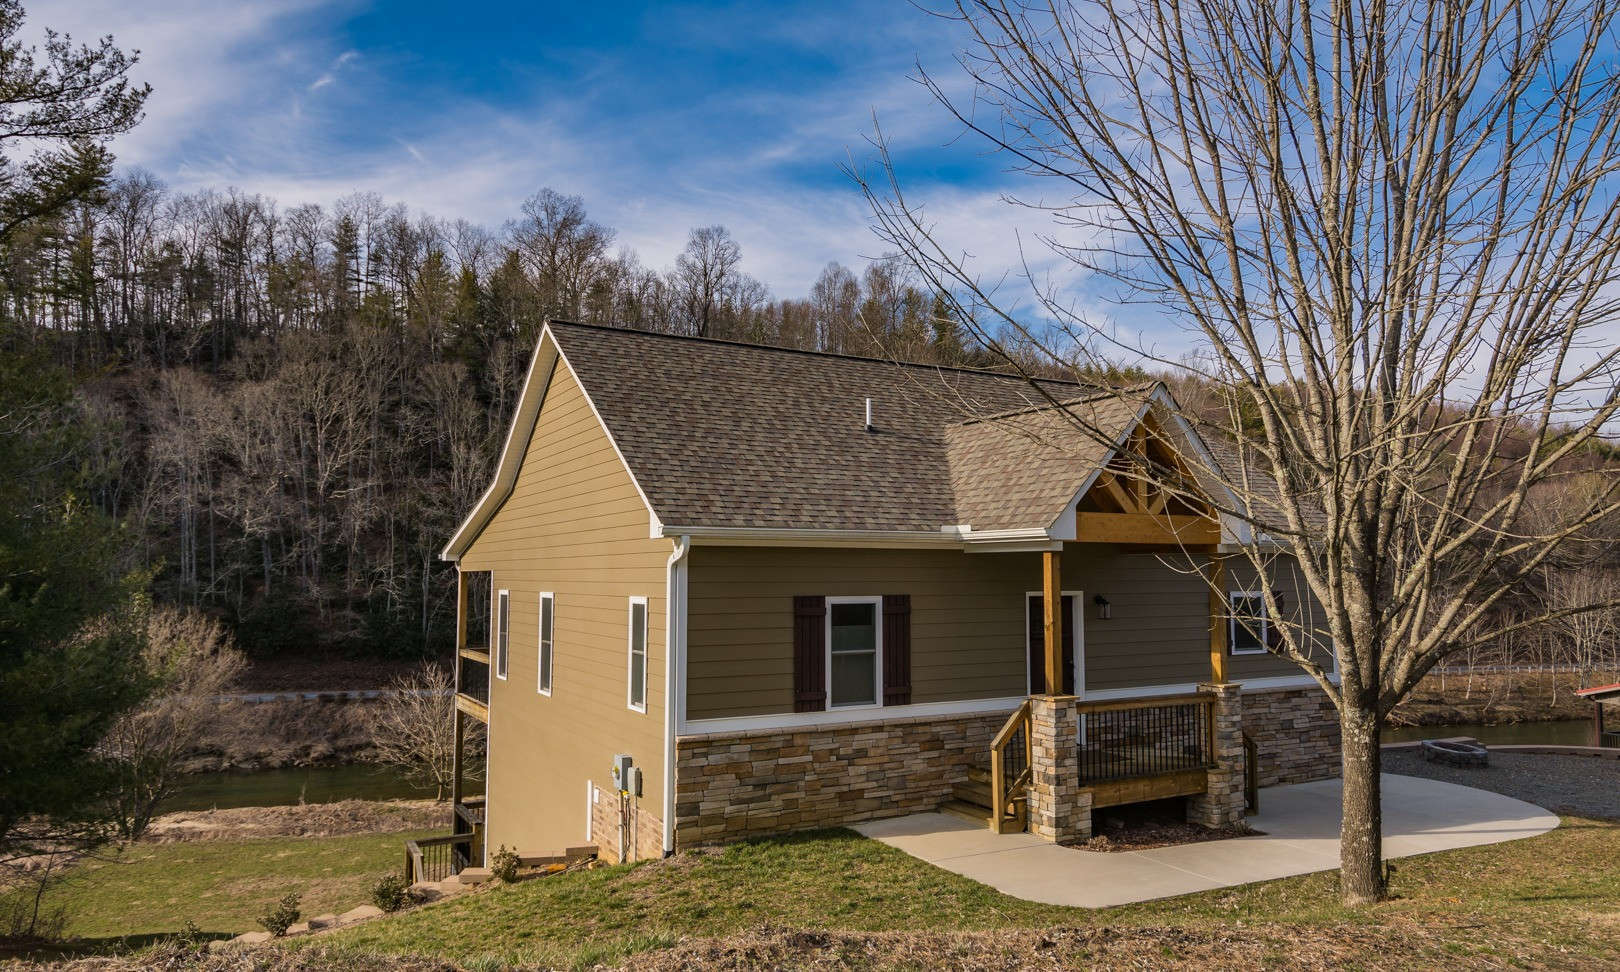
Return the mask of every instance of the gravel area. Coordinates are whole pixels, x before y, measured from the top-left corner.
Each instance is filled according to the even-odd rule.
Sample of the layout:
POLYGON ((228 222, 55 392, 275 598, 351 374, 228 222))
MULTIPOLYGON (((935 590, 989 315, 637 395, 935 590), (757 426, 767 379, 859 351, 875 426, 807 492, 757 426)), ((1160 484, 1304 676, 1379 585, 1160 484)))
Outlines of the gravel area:
POLYGON ((1433 779, 1489 790, 1532 803, 1556 813, 1593 818, 1620 819, 1620 760, 1572 755, 1490 753, 1490 765, 1484 768, 1462 768, 1426 761, 1416 748, 1384 751, 1381 766, 1388 773, 1433 779))

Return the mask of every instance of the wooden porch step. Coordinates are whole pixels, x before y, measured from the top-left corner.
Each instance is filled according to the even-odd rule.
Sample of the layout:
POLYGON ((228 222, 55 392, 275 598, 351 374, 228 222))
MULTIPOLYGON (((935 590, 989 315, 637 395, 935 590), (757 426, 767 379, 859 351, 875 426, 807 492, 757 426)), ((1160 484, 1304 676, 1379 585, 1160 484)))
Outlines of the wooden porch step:
POLYGON ((990 821, 990 814, 986 807, 971 804, 961 800, 954 799, 946 801, 938 807, 939 812, 955 816, 982 826, 988 825, 990 821))
POLYGON ((990 770, 986 767, 978 765, 969 766, 968 773, 968 778, 971 782, 989 784, 991 777, 990 770))
POLYGON ((955 784, 952 789, 953 796, 958 801, 982 808, 987 815, 991 804, 991 790, 988 782, 964 782, 955 784))

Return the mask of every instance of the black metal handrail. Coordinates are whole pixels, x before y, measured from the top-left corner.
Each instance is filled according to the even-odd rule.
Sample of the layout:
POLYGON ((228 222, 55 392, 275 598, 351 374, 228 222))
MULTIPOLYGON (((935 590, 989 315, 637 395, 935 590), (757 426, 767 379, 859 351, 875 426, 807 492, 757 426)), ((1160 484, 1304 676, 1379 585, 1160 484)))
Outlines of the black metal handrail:
POLYGON ((463 653, 458 656, 459 673, 458 690, 460 694, 487 706, 489 702, 489 674, 490 670, 487 653, 481 658, 469 657, 469 653, 463 653))
POLYGON ((1080 703, 1081 739, 1079 748, 1080 778, 1083 784, 1148 777, 1213 766, 1212 733, 1212 698, 1199 695, 1119 702, 1080 703))

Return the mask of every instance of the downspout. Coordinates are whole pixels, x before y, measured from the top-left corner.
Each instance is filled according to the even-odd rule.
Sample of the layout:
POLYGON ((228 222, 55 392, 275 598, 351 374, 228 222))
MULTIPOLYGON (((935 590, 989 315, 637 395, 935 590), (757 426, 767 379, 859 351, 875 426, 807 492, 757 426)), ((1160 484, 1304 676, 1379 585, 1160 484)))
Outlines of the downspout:
POLYGON ((682 535, 676 541, 667 563, 666 596, 665 746, 663 784, 663 848, 665 857, 674 854, 675 845, 676 765, 676 740, 680 719, 684 712, 684 686, 686 635, 686 606, 687 555, 690 549, 690 536, 682 535))

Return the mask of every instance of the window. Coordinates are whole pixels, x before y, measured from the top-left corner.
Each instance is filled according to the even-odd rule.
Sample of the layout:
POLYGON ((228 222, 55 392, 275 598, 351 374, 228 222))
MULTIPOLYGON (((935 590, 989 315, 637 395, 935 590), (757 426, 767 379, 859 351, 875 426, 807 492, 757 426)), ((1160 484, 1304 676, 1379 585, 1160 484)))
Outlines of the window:
POLYGON ((499 591, 497 597, 496 620, 495 674, 499 679, 507 679, 509 642, 509 592, 503 589, 499 591))
POLYGON ((647 599, 643 597, 631 597, 629 603, 628 668, 629 678, 628 705, 630 709, 640 712, 646 712, 647 648, 647 599))
POLYGON ((554 618, 554 595, 549 592, 542 592, 539 596, 539 606, 538 627, 539 633, 538 656, 538 692, 548 696, 552 693, 553 644, 554 618))
POLYGON ((1245 591, 1229 592, 1230 613, 1229 626, 1229 652, 1233 655, 1263 654, 1267 652, 1268 636, 1268 624, 1266 602, 1263 592, 1245 591))
POLYGON ((881 669, 881 597, 834 597, 827 600, 828 683, 829 687, 828 708, 876 706, 880 699, 879 673, 881 669))

